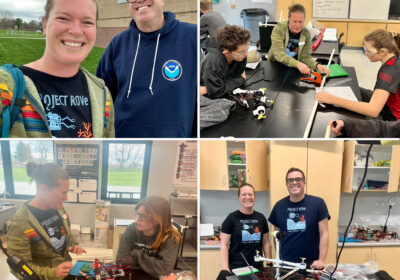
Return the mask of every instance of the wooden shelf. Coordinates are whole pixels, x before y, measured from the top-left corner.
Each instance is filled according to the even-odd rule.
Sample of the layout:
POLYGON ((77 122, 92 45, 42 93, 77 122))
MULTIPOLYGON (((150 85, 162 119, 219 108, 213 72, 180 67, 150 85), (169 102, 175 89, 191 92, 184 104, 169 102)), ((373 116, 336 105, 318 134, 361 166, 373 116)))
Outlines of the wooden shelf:
MULTIPOLYGON (((368 170, 390 170, 390 167, 378 167, 372 166, 374 167, 370 166, 372 167, 368 167, 368 170)), ((365 167, 363 166, 354 166, 354 169, 365 169, 365 167)))
POLYGON ((246 166, 246 164, 244 163, 238 164, 240 163, 228 163, 228 166, 246 166))
MULTIPOLYGON (((383 189, 362 189, 359 191, 366 192, 387 192, 387 189, 381 190, 383 189)), ((356 192, 357 190, 358 189, 353 189, 353 192, 356 192)))

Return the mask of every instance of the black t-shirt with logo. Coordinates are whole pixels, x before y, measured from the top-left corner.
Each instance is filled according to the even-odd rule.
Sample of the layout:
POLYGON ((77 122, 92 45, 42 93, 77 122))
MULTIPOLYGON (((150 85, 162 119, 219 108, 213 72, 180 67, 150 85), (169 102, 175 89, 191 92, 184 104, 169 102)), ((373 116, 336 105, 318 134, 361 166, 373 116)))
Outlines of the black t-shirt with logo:
POLYGON ((50 130, 52 135, 57 138, 89 138, 93 137, 92 128, 92 117, 90 103, 90 98, 86 79, 82 70, 79 70, 75 76, 66 78, 54 76, 22 65, 20 68, 23 73, 32 79, 38 91, 40 98, 45 109, 50 130))
POLYGON ((267 220, 264 215, 256 211, 255 211, 250 215, 244 214, 238 210, 228 215, 228 216, 223 223, 221 228, 221 232, 231 235, 229 250, 229 265, 230 269, 248 266, 240 253, 244 255, 249 264, 259 269, 262 269, 262 262, 255 262, 254 257, 257 251, 259 251, 261 255, 263 251, 262 242, 263 233, 264 234, 269 232, 267 220))
POLYGON ((42 227, 48 235, 51 240, 54 247, 57 252, 64 252, 66 248, 66 229, 65 229, 61 218, 57 210, 52 209, 48 210, 42 210, 32 206, 28 204, 27 206, 30 211, 38 221, 42 227))
POLYGON ((290 29, 289 31, 289 38, 287 47, 285 53, 291 57, 295 58, 296 60, 298 57, 298 49, 301 32, 300 32, 297 34, 291 33, 290 29))

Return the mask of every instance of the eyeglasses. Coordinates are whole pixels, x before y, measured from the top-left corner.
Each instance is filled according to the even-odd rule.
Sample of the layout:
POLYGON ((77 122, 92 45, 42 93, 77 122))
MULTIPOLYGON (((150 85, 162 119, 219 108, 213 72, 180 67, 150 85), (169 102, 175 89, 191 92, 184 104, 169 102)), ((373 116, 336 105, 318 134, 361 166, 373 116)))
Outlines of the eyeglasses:
POLYGON ((140 213, 136 212, 135 215, 137 220, 139 220, 139 219, 143 221, 148 221, 152 218, 151 217, 145 214, 140 213))
POLYGON ((238 52, 236 52, 230 51, 231 54, 238 56, 242 56, 247 53, 248 53, 248 49, 245 49, 245 50, 238 52))
POLYGON ((288 184, 296 182, 297 183, 303 182, 304 180, 304 178, 298 177, 294 178, 288 178, 286 181, 288 184))
POLYGON ((378 50, 374 48, 370 50, 371 49, 366 49, 364 45, 363 47, 363 54, 367 56, 373 54, 375 54, 379 51, 378 50))

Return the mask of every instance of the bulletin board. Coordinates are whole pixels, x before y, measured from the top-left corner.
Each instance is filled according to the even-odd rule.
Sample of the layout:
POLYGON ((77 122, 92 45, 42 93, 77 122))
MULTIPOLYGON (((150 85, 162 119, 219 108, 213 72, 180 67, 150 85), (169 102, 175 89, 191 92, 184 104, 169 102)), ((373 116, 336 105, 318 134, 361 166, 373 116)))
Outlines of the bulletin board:
POLYGON ((349 10, 350 0, 313 0, 313 18, 328 18, 343 19, 347 19, 349 16, 349 10))
POLYGON ((95 203, 97 199, 98 191, 99 165, 99 144, 60 144, 56 143, 56 160, 58 164, 66 169, 70 176, 70 188, 67 202, 91 203, 95 203))
POLYGON ((188 140, 186 141, 178 141, 178 147, 176 156, 176 160, 172 185, 175 186, 189 186, 187 187, 197 186, 197 141, 188 140))

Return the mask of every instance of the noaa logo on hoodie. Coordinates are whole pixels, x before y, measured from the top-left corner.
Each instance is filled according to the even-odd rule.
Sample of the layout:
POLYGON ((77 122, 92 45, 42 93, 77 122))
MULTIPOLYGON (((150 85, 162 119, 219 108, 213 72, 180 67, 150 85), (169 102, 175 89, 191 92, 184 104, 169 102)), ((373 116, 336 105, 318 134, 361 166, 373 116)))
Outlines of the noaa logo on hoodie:
POLYGON ((179 79, 181 77, 182 73, 182 67, 180 63, 178 61, 174 60, 169 60, 165 62, 162 68, 162 71, 164 78, 170 81, 175 81, 179 79))

